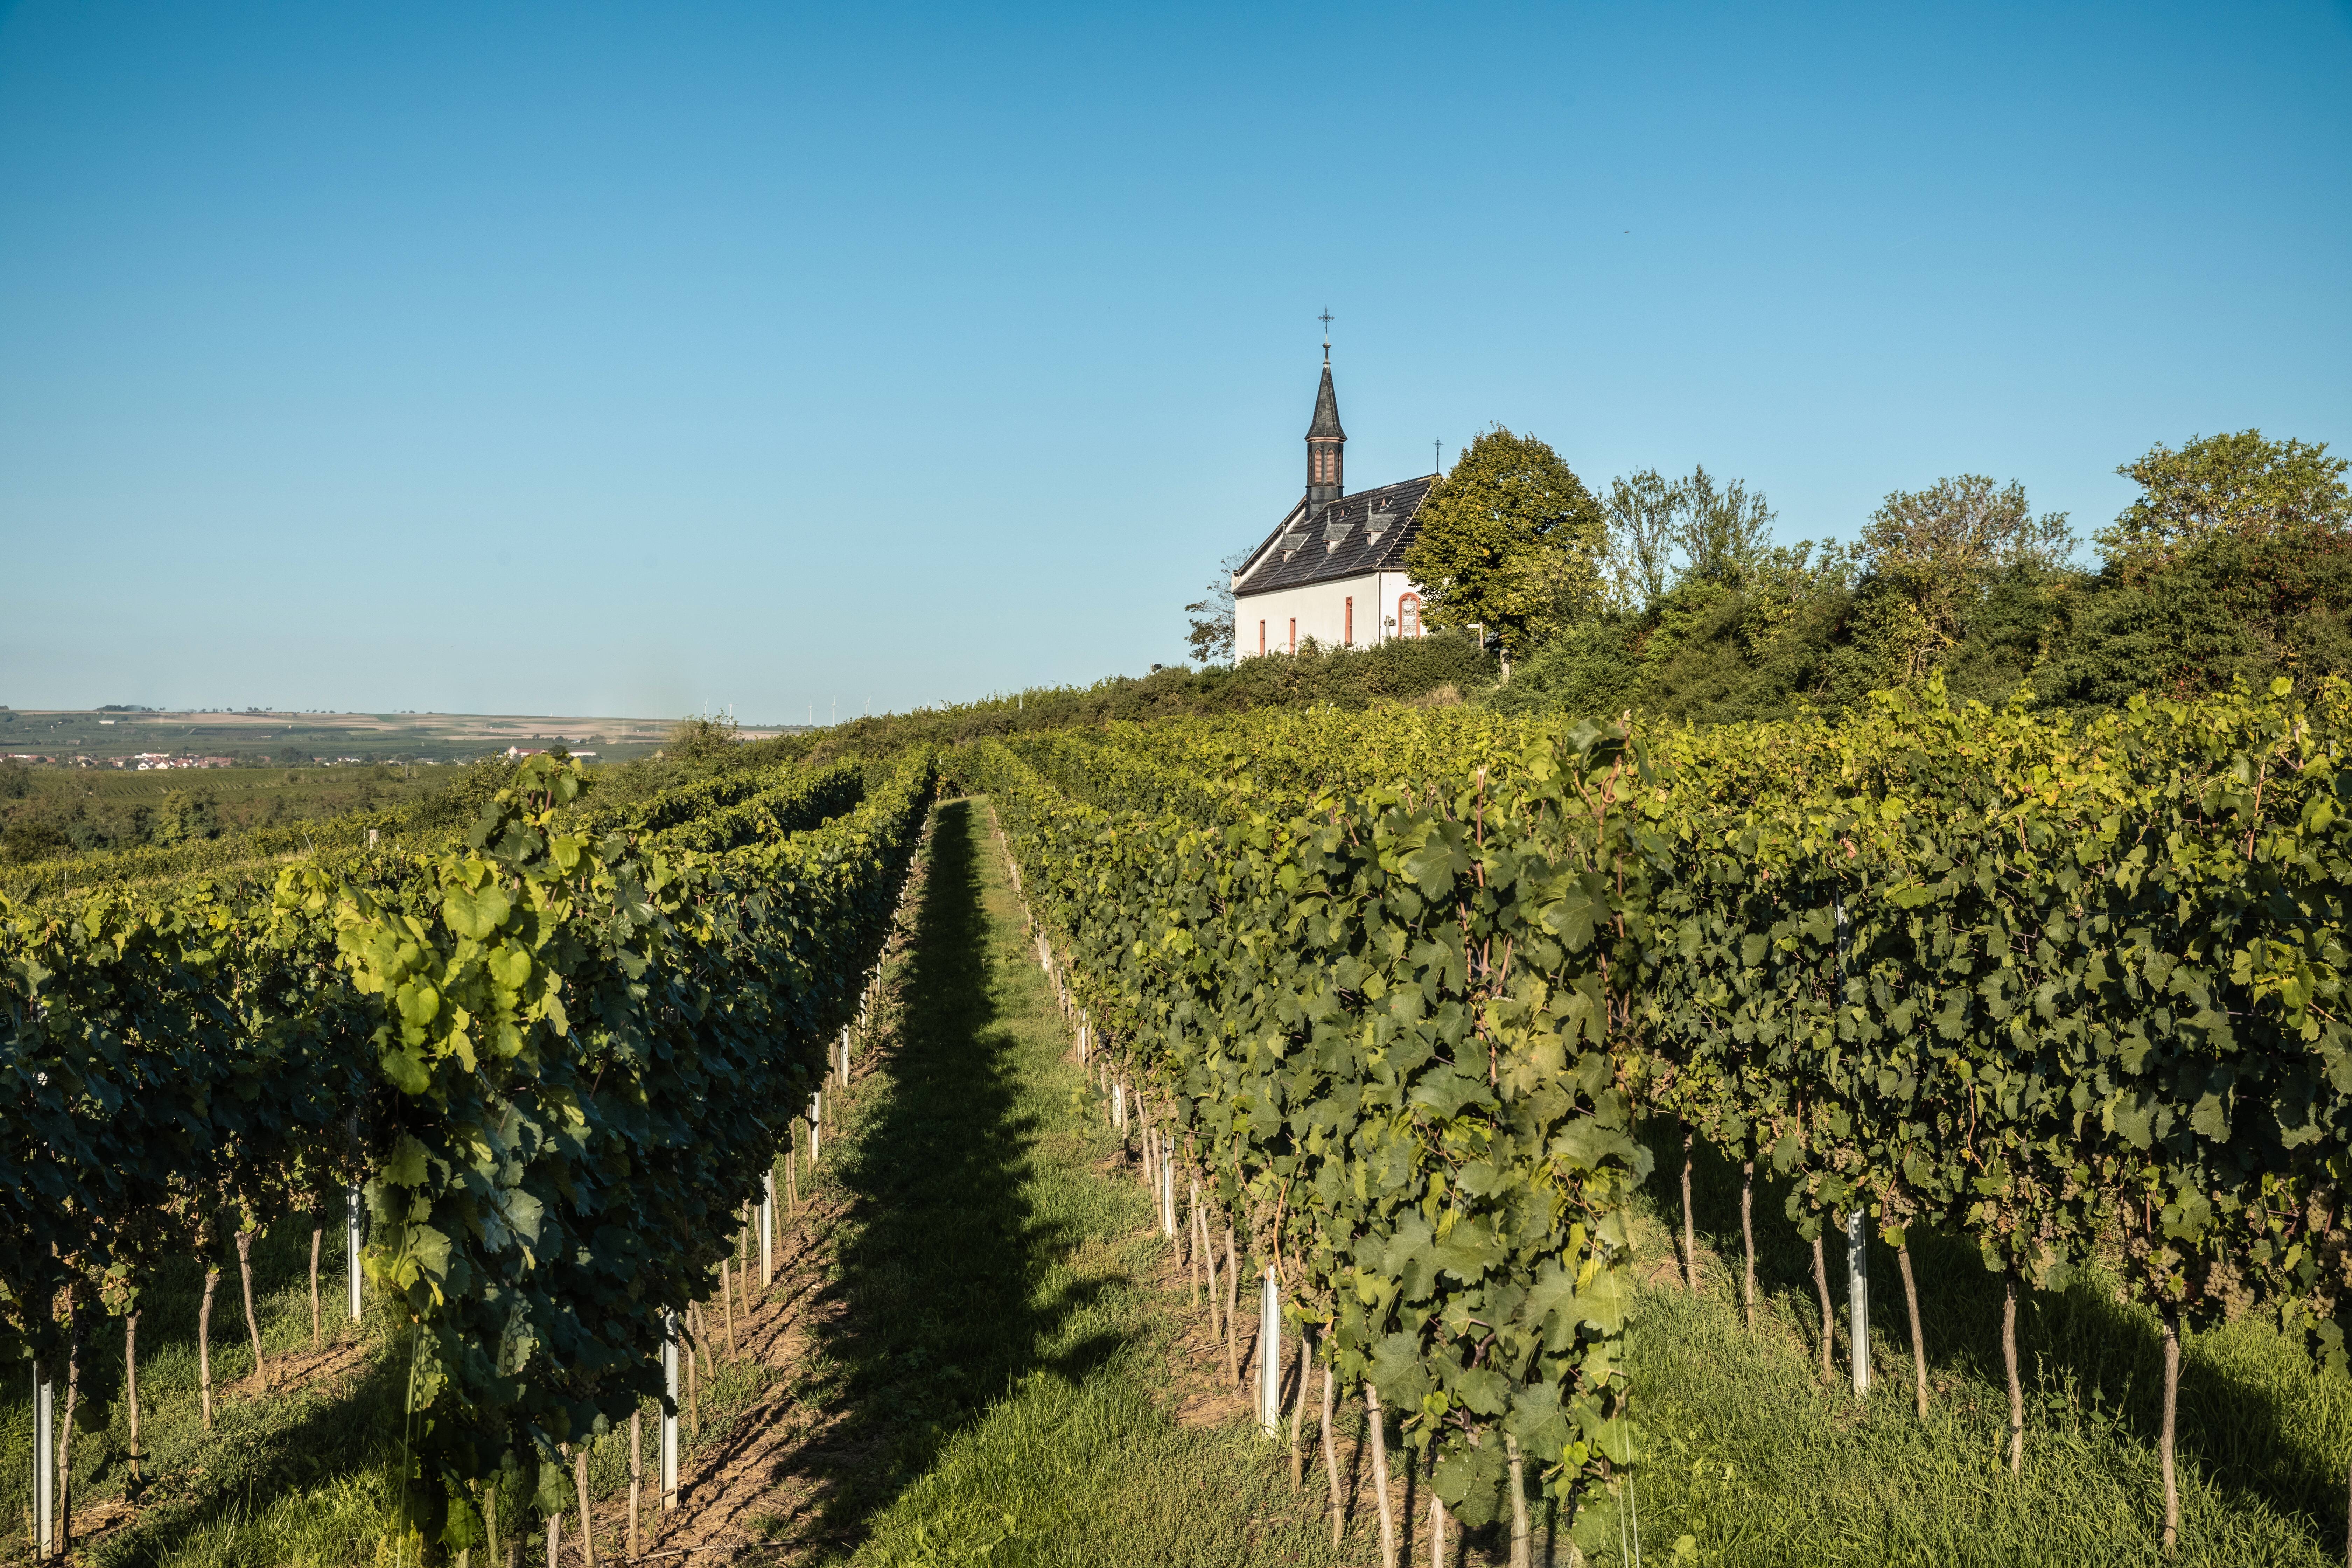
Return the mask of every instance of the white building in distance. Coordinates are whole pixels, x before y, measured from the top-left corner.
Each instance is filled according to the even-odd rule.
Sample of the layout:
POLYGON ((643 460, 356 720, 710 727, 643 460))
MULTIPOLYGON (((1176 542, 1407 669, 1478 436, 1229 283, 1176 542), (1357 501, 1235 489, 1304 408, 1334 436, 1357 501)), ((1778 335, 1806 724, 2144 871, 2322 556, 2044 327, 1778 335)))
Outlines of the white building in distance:
POLYGON ((1343 486, 1343 448, 1347 438, 1339 421, 1327 345, 1314 416, 1307 434, 1308 470, 1307 492, 1234 576, 1236 654, 1242 658, 1296 650, 1310 638, 1321 647, 1376 646, 1395 637, 1420 637, 1423 592, 1402 570, 1403 552, 1416 531, 1418 511, 1439 476, 1433 474, 1349 495, 1343 486))

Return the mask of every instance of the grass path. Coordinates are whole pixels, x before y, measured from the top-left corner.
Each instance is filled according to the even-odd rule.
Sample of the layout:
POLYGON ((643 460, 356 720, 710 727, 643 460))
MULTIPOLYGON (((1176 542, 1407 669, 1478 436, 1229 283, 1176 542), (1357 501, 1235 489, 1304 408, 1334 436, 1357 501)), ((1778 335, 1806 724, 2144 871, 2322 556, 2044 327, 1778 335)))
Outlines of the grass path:
POLYGON ((748 1331, 774 1358, 771 1390, 733 1418, 689 1481, 689 1503, 662 1542, 728 1543, 747 1562, 904 1564, 1328 1564, 1370 1561, 1360 1531, 1334 1554, 1318 1487, 1293 1494, 1276 1452, 1245 1430, 1239 1401, 1190 1375, 1205 1358, 1185 1323, 1168 1247, 1150 1228, 1151 1208, 1097 1113, 1030 949, 983 801, 951 801, 938 811, 911 943, 885 973, 893 1017, 889 1043, 861 1062, 809 1198, 820 1238, 796 1279, 781 1281, 748 1331))

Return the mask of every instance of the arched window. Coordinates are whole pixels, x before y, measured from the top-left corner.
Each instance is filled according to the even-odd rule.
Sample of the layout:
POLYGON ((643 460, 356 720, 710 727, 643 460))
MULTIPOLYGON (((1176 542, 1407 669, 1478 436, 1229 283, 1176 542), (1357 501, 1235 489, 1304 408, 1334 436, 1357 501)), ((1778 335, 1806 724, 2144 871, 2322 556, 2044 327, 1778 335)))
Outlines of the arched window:
POLYGON ((1401 595, 1398 604, 1397 624, 1400 637, 1415 637, 1422 635, 1420 617, 1421 600, 1419 595, 1409 593, 1401 595))

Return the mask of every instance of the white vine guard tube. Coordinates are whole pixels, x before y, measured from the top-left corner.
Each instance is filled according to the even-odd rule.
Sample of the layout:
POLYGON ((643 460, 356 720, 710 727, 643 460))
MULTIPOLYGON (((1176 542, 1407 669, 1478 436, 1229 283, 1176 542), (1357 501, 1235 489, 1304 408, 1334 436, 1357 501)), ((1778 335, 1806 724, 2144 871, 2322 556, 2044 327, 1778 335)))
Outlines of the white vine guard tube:
POLYGON ((762 1289, 766 1289, 772 1283, 772 1250, 774 1233, 775 1181, 772 1165, 763 1177, 763 1192, 758 1222, 762 1289))
POLYGON ((37 1558, 46 1561, 55 1554, 57 1545, 54 1521, 56 1439, 54 1428, 54 1383, 40 1362, 34 1363, 33 1460, 37 1558))
POLYGON ((1281 1415, 1280 1382, 1282 1377, 1280 1288, 1275 1268, 1270 1264, 1263 1276, 1259 1350, 1259 1425, 1262 1435, 1271 1437, 1278 1435, 1281 1415))
POLYGON ((1162 1230, 1171 1240, 1176 1235, 1176 1215, 1172 1165, 1173 1143, 1172 1134, 1162 1134, 1160 1165, 1161 1187, 1162 1230))
POLYGON ((1856 1395, 1867 1394, 1871 1382, 1868 1308, 1869 1287, 1867 1248, 1868 1227, 1865 1214, 1857 1206, 1846 1215, 1846 1235, 1849 1255, 1849 1329, 1852 1345, 1853 1385, 1856 1395))
MULTIPOLYGON (((1871 1382, 1868 1308, 1869 1287, 1867 1246, 1868 1226, 1865 1213, 1858 1206, 1847 1213, 1845 1223, 1849 1268, 1849 1329, 1852 1350, 1853 1387, 1856 1395, 1867 1395, 1871 1382)), ((1836 971, 1841 994, 1849 942, 1849 919, 1841 897, 1833 899, 1834 946, 1836 971)))
POLYGON ((348 1185, 346 1194, 347 1247, 347 1306, 349 1321, 355 1323, 361 1321, 362 1311, 362 1273, 361 1258, 362 1239, 362 1189, 358 1184, 348 1185))
POLYGON ((663 1510, 674 1510, 677 1503, 677 1411, 679 1397, 678 1337, 676 1312, 665 1312, 661 1358, 666 1398, 659 1427, 659 1462, 663 1510))

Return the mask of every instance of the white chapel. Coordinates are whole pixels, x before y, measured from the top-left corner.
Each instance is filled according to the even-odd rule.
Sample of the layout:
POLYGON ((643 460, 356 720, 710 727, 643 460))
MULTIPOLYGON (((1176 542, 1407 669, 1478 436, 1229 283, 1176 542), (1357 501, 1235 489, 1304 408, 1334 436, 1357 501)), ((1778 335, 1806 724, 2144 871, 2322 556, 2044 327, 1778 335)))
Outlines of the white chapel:
POLYGON ((1347 438, 1340 425, 1327 343, 1319 389, 1307 441, 1308 468, 1306 493, 1234 576, 1236 653, 1241 658, 1295 651, 1310 637, 1321 647, 1374 646, 1393 637, 1420 636, 1423 593, 1402 570, 1403 551, 1416 531, 1418 511, 1438 477, 1433 474, 1348 495, 1343 489, 1343 448, 1347 438))

